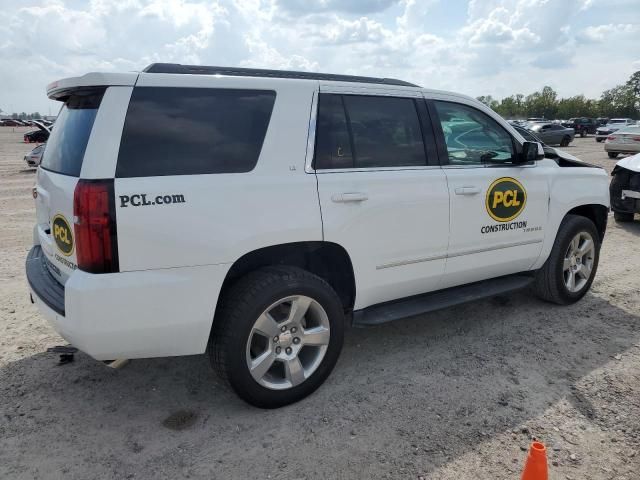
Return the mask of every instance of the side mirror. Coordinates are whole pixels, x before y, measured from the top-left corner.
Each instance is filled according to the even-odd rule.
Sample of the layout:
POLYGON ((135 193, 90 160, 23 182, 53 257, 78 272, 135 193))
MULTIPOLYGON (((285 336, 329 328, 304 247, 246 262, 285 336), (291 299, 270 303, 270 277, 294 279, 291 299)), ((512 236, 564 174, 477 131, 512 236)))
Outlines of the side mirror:
POLYGON ((541 144, 537 142, 533 142, 525 141, 522 145, 522 151, 520 154, 519 163, 526 163, 543 159, 544 157, 544 151, 541 144))

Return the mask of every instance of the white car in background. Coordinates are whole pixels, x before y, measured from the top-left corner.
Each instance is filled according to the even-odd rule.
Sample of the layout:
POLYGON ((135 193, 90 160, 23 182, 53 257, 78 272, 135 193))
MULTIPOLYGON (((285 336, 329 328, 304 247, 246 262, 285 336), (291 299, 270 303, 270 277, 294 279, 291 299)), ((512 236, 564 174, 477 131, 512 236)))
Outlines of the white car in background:
POLYGON ((636 125, 635 121, 629 118, 613 118, 605 125, 597 128, 595 138, 597 142, 601 142, 605 140, 611 134, 617 131, 622 128, 625 128, 632 125, 636 125))
POLYGON ((640 153, 640 125, 633 125, 619 130, 608 136, 605 142, 605 150, 608 154, 609 158, 616 158, 619 154, 640 153))
POLYGON ((36 168, 40 165, 42 157, 46 145, 46 144, 41 144, 32 149, 29 153, 24 156, 24 161, 26 162, 27 166, 32 168, 36 168))

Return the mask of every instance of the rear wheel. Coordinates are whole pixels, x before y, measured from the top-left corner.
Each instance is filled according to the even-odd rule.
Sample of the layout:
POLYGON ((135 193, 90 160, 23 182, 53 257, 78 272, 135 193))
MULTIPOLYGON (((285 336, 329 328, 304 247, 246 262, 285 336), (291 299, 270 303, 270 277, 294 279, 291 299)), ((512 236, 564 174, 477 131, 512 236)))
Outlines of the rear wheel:
POLYGON ((336 293, 323 279, 296 267, 283 266, 262 268, 243 277, 225 293, 216 316, 208 351, 211 362, 222 378, 227 381, 238 395, 252 405, 264 408, 276 408, 301 400, 319 387, 331 372, 338 358, 343 342, 344 318, 343 307, 336 293))
POLYGON ((580 132, 580 137, 582 138, 586 137, 587 133, 585 129, 581 129, 580 132))
POLYGON ((608 152, 608 157, 614 159, 618 157, 619 153, 617 152, 608 152))
POLYGON ((568 146, 570 142, 570 137, 568 136, 564 136, 560 143, 561 148, 562 147, 566 147, 568 146))
POLYGON ((633 213, 621 212, 615 212, 614 210, 614 217, 615 221, 623 223, 630 222, 634 221, 634 215, 633 213))
POLYGON ((534 284, 534 289, 537 295, 543 299, 558 304, 571 304, 583 297, 591 286, 597 270, 601 242, 596 228, 592 221, 584 217, 575 215, 567 215, 563 220, 558 231, 554 245, 547 260, 541 269, 537 272, 534 284))
POLYGON ((595 140, 597 140, 595 141, 599 143, 603 141, 602 140, 601 138, 597 138, 597 136, 595 140))

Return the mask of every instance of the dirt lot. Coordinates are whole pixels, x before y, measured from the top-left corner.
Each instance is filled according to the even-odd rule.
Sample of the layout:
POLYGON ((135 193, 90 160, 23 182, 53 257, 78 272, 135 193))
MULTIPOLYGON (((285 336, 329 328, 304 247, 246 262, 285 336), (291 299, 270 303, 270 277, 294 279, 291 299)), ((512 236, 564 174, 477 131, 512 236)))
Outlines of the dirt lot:
MULTIPOLYGON (((58 366, 56 355, 45 353, 48 347, 64 344, 29 303, 22 265, 31 241, 34 212, 30 191, 35 175, 26 169, 21 156, 31 148, 21 143, 21 129, 0 126, 0 466, 0 479, 49 479, 312 478, 517 479, 532 435, 548 444, 551 479, 640 479, 640 222, 622 227, 610 221, 593 290, 578 304, 564 308, 546 304, 523 293, 463 306, 374 328, 348 331, 342 357, 327 383, 313 396, 295 405, 275 411, 262 411, 243 404, 217 380, 204 356, 133 361, 125 369, 114 371, 80 353, 73 364, 58 366)), ((615 162, 607 158, 602 145, 590 138, 577 140, 568 150, 581 158, 611 168, 615 162)))

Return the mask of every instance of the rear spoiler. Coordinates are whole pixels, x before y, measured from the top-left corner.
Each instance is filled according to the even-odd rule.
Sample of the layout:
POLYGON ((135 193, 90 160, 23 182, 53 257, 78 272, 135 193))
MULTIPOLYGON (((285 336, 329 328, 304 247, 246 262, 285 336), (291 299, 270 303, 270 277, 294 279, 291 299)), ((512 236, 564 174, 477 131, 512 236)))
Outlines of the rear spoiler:
POLYGON ((49 99, 63 101, 69 96, 71 92, 92 87, 121 86, 134 86, 138 77, 138 73, 106 73, 92 72, 79 77, 71 77, 58 80, 47 85, 47 95, 49 99))

